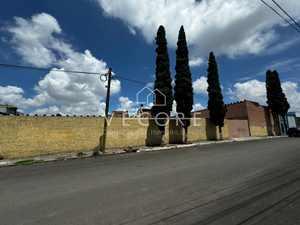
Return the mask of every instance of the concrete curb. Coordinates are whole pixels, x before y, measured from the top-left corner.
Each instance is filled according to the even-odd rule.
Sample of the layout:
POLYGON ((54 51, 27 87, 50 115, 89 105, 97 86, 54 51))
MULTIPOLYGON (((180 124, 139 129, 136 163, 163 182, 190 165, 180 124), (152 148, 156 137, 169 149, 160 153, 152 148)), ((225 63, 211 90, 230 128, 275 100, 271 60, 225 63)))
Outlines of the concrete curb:
POLYGON ((197 143, 191 144, 171 146, 169 147, 160 147, 149 149, 137 150, 137 153, 144 152, 148 152, 164 150, 176 149, 192 147, 200 146, 204 145, 208 145, 226 143, 235 142, 248 141, 266 139, 275 138, 279 138, 288 137, 286 136, 268 136, 266 137, 253 137, 237 138, 233 138, 229 140, 219 141, 214 141, 197 143))

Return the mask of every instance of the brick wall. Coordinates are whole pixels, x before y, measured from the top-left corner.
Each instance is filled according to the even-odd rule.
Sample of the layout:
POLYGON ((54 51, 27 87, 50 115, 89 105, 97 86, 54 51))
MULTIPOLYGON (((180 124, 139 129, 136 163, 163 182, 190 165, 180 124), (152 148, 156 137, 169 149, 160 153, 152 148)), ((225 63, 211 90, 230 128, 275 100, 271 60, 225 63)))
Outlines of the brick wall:
MULTIPOLYGON (((278 117, 269 112, 266 106, 261 106, 255 102, 245 100, 245 101, 229 104, 227 106, 227 112, 225 116, 228 120, 232 119, 245 120, 249 120, 250 132, 250 136, 268 136, 279 135, 280 131, 278 125, 278 117)), ((205 118, 209 118, 209 110, 205 109, 206 110, 201 110, 196 112, 192 112, 192 116, 197 118, 201 117, 205 118)), ((229 132, 235 132, 239 129, 237 126, 235 131, 232 126, 229 132)))
POLYGON ((280 131, 278 125, 278 119, 277 115, 273 115, 268 109, 267 107, 261 106, 257 103, 248 101, 246 103, 247 108, 250 127, 250 132, 252 136, 265 136, 280 135, 280 131))
POLYGON ((200 110, 195 112, 190 113, 192 114, 192 118, 210 118, 209 114, 209 110, 205 109, 204 110, 200 110))
POLYGON ((243 120, 248 119, 247 113, 246 102, 247 101, 243 101, 243 102, 234 103, 230 104, 227 105, 227 112, 225 116, 225 118, 230 119, 236 119, 243 120))
POLYGON ((235 120, 226 120, 228 128, 229 138, 247 137, 249 137, 250 136, 248 124, 248 120, 237 120, 233 119, 235 120))
MULTIPOLYGON (((0 116, 0 154, 7 158, 25 157, 38 155, 78 151, 87 151, 99 146, 100 139, 103 133, 104 117, 55 117, 19 116, 0 116)), ((131 146, 160 145, 161 135, 156 124, 154 119, 142 118, 119 118, 111 117, 107 119, 109 121, 106 148, 121 148, 131 146)), ((192 119, 189 129, 189 141, 194 141, 220 138, 217 129, 208 119, 192 119)), ((172 119, 166 127, 166 132, 165 143, 181 143, 184 139, 184 131, 179 122, 176 124, 176 119, 172 119)), ((228 129, 226 124, 223 129, 223 137, 228 139, 228 129)))

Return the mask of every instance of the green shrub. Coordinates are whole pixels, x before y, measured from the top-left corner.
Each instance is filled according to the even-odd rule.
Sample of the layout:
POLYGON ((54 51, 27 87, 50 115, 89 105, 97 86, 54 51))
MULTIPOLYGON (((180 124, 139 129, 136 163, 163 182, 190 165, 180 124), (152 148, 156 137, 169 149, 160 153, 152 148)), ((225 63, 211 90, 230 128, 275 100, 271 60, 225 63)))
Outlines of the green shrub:
POLYGON ((99 146, 96 146, 93 150, 93 156, 95 156, 99 155, 99 146))

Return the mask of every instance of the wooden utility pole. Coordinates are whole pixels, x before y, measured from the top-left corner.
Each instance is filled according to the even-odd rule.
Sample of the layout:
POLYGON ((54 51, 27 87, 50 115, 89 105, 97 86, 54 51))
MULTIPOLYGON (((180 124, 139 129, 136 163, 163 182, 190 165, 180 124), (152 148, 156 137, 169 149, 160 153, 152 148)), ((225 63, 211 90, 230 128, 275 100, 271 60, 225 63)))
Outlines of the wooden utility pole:
POLYGON ((111 77, 111 73, 112 69, 110 68, 109 68, 108 75, 108 85, 106 86, 107 88, 106 105, 105 115, 104 124, 104 129, 103 136, 102 145, 101 149, 102 153, 105 153, 106 140, 107 132, 107 122, 108 118, 109 102, 110 93, 111 77))

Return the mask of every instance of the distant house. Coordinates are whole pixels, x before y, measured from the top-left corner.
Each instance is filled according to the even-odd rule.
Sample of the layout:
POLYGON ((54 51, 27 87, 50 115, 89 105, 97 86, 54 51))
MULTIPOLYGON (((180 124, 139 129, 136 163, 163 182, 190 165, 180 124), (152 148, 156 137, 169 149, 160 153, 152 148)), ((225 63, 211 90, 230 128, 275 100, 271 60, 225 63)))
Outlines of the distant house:
POLYGON ((24 114, 17 111, 18 108, 17 107, 10 104, 0 104, 0 115, 7 115, 18 116, 16 115, 21 116, 25 115, 24 114))
POLYGON ((111 116, 109 117, 113 116, 114 117, 129 117, 128 111, 113 111, 111 116))
POLYGON ((133 116, 135 117, 146 118, 153 117, 151 114, 151 109, 144 108, 143 104, 141 104, 141 105, 137 112, 137 115, 133 116))

